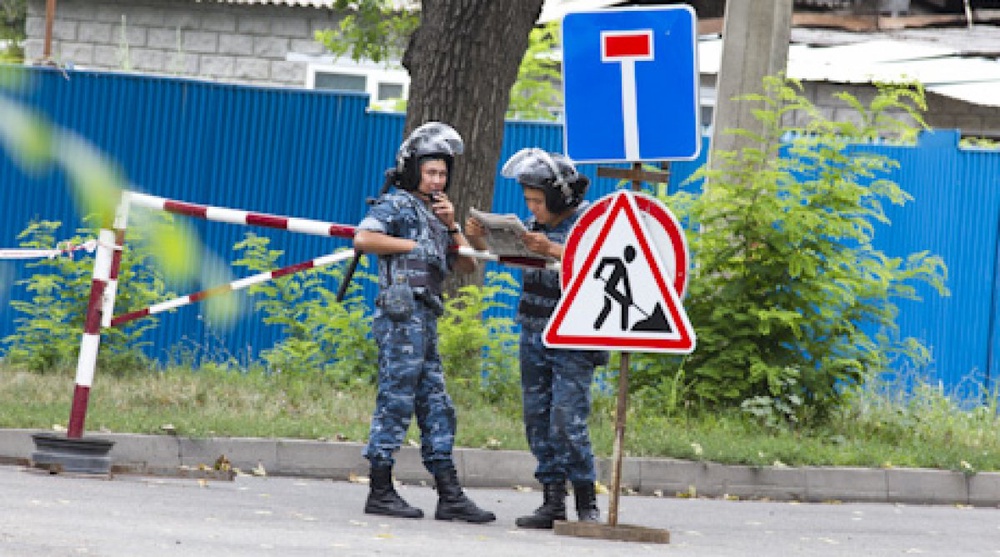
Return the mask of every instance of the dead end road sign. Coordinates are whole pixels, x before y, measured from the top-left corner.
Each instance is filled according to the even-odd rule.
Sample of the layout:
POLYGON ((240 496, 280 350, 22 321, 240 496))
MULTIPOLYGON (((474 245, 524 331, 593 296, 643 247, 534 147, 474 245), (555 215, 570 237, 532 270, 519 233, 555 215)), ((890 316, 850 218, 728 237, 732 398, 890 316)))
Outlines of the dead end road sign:
POLYGON ((562 279, 564 292, 543 334, 543 342, 548 346, 587 349, 615 349, 623 351, 654 352, 686 354, 694 351, 696 336, 680 301, 687 284, 688 253, 682 230, 673 214, 655 198, 639 193, 620 191, 603 198, 586 210, 569 234, 562 263, 562 279))
POLYGON ((634 162, 696 159, 700 151, 701 143, 696 19, 692 7, 684 5, 671 5, 653 8, 624 8, 566 14, 562 22, 563 74, 565 109, 565 153, 576 162, 634 162))

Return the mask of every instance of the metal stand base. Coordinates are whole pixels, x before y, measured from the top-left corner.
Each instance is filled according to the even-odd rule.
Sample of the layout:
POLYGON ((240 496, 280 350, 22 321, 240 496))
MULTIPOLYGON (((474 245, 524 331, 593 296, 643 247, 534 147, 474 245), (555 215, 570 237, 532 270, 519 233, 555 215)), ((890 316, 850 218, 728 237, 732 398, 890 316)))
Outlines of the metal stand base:
POLYGON ((45 469, 52 473, 72 473, 110 475, 111 460, 108 454, 115 442, 109 440, 92 438, 71 439, 60 435, 49 433, 40 433, 32 435, 37 450, 31 454, 31 461, 34 467, 45 469))
POLYGON ((631 525, 613 525, 589 522, 579 522, 557 521, 554 524, 554 533, 558 535, 567 535, 580 537, 624 541, 669 544, 670 531, 631 525))

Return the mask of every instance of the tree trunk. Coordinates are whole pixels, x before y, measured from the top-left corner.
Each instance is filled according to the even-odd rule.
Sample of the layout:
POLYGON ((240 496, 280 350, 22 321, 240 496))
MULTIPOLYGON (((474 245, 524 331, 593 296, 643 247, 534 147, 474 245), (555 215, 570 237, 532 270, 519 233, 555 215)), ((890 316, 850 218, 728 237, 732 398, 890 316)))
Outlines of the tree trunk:
MULTIPOLYGON (((518 69, 528 45, 528 37, 540 13, 543 0, 500 1, 496 0, 422 0, 421 24, 411 37, 403 58, 403 66, 408 70, 411 80, 410 96, 408 101, 406 127, 407 132, 427 121, 441 121, 454 127, 465 140, 465 153, 456 158, 449 195, 456 207, 459 222, 463 222, 470 206, 488 210, 492 207, 494 184, 503 138, 505 113, 509 103, 510 90, 517 77, 518 69)), ((455 277, 448 291, 462 284, 482 283, 482 273, 469 277, 455 277)))

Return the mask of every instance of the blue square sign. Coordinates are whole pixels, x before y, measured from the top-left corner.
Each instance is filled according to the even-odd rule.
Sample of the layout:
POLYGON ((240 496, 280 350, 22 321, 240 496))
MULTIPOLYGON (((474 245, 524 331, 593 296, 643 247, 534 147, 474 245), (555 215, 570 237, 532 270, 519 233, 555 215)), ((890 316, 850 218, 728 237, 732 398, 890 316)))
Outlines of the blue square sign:
POLYGON ((562 22, 563 73, 565 108, 564 134, 567 155, 578 162, 629 162, 697 159, 701 146, 696 20, 692 7, 684 5, 671 5, 655 8, 626 8, 566 14, 562 22))

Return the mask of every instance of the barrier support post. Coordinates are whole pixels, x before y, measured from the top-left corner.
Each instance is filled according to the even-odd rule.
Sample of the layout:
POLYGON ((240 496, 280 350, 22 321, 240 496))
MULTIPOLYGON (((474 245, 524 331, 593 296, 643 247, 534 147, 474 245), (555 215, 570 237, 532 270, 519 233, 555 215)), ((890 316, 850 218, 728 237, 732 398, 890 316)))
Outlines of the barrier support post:
POLYGON ((99 234, 90 294, 86 314, 76 374, 76 381, 67 433, 68 439, 80 439, 83 435, 84 425, 90 390, 95 372, 101 337, 102 322, 110 323, 113 311, 128 211, 128 196, 124 191, 116 208, 112 231, 106 228, 107 223, 103 223, 99 234))

